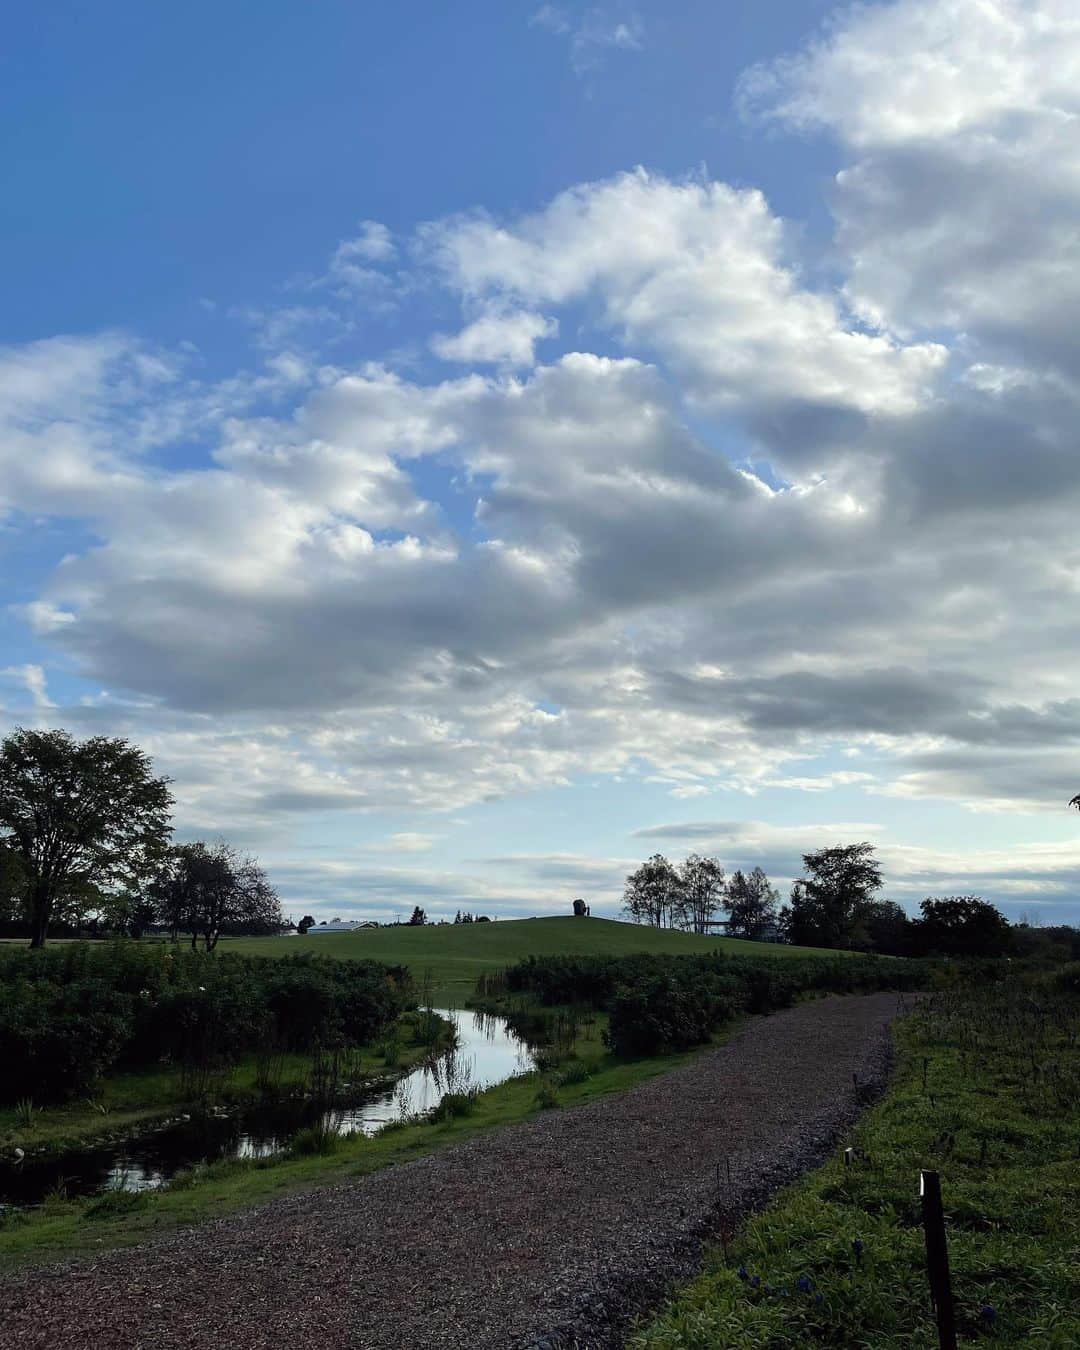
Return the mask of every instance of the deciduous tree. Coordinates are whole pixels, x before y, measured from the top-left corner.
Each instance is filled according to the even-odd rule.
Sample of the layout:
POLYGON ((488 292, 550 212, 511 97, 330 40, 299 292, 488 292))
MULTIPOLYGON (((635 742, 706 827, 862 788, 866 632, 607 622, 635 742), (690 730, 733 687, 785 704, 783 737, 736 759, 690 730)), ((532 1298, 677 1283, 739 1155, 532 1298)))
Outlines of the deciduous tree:
POLYGON ((663 855, 658 854, 653 856, 627 877, 625 884, 623 910, 636 922, 659 927, 672 926, 682 913, 683 899, 682 886, 678 872, 663 855))
POLYGON ((992 956, 1004 954, 1011 946, 1010 925, 1003 915, 991 904, 974 895, 924 899, 920 906, 921 918, 915 923, 916 941, 920 951, 930 954, 962 956, 992 956))
POLYGON ((284 921, 278 897, 258 863, 222 842, 210 847, 201 841, 174 847, 154 886, 159 916, 176 937, 181 931, 189 933, 193 950, 201 938, 206 951, 213 951, 223 933, 265 935, 281 931, 284 921))
POLYGON ((789 930, 790 941, 797 944, 835 948, 849 948, 855 942, 857 925, 865 918, 875 893, 882 884, 882 875, 870 843, 860 843, 823 849, 803 855, 807 876, 794 884, 791 892, 789 930))
POLYGON ((52 918, 64 901, 87 895, 89 887, 102 891, 134 887, 157 865, 167 846, 172 800, 166 779, 155 777, 147 754, 123 739, 98 736, 79 742, 64 730, 40 731, 19 728, 0 744, 0 840, 17 855, 25 877, 25 901, 31 928, 31 947, 41 948, 45 943, 52 918))
POLYGON ((682 896, 681 910, 685 921, 694 933, 704 934, 709 931, 711 922, 723 902, 725 888, 723 867, 716 859, 692 853, 679 868, 678 873, 682 896))
POLYGON ((776 922, 779 893, 771 885, 765 872, 758 865, 748 874, 737 870, 730 879, 727 888, 725 904, 728 915, 728 932, 733 936, 759 941, 768 928, 776 922))

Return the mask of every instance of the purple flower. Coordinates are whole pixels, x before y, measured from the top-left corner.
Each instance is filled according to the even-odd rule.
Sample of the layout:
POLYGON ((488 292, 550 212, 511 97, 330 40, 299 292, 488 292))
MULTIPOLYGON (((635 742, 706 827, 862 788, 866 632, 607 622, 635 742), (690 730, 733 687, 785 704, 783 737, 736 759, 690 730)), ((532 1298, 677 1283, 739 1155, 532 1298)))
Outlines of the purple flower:
POLYGON ((796 1287, 800 1292, 807 1293, 811 1292, 813 1288, 813 1280, 808 1275, 804 1274, 799 1276, 796 1282, 796 1287))
POLYGON ((855 1238, 852 1242, 852 1249, 857 1259, 861 1257, 864 1249, 864 1245, 860 1238, 855 1238))
POLYGON ((750 1283, 751 1287, 756 1288, 760 1287, 761 1283, 761 1277, 755 1274, 750 1279, 750 1283))
POLYGON ((737 1271, 737 1278, 745 1282, 749 1277, 745 1265, 740 1265, 737 1271))
POLYGON ((980 1319, 988 1324, 994 1324, 997 1315, 996 1310, 992 1305, 987 1304, 982 1306, 979 1313, 980 1319))

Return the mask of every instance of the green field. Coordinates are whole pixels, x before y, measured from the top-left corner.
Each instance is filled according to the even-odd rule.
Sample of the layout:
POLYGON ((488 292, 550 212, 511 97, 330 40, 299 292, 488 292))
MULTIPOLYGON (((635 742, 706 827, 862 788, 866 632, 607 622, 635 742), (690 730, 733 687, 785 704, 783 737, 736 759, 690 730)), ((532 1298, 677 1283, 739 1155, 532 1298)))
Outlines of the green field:
POLYGON ((473 991, 479 974, 500 970, 529 956, 572 955, 622 955, 649 953, 692 955, 720 951, 733 955, 782 958, 798 955, 837 956, 837 952, 711 936, 701 936, 598 918, 550 917, 479 924, 404 926, 302 937, 246 938, 222 941, 221 949, 268 956, 305 952, 320 953, 342 959, 372 959, 409 966, 419 986, 429 969, 438 1006, 461 1006, 473 991))

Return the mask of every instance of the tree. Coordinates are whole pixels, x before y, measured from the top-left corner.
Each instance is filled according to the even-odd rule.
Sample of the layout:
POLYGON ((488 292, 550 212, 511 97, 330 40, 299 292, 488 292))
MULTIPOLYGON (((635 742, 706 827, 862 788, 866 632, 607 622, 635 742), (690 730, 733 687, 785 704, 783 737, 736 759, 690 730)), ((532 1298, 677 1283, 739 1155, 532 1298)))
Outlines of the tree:
POLYGON ((153 777, 151 762, 144 752, 122 739, 97 736, 79 742, 64 730, 38 731, 19 728, 0 743, 0 840, 17 854, 26 877, 26 902, 31 928, 31 947, 43 948, 56 907, 91 886, 104 890, 124 886, 134 888, 153 868, 167 848, 172 800, 166 779, 153 777))
POLYGON ((316 921, 312 915, 304 915, 297 925, 297 930, 300 935, 305 935, 311 927, 316 926, 316 921))
POLYGON ((769 882, 767 874, 757 865, 748 876, 740 870, 735 872, 728 883, 725 905, 728 916, 728 931, 730 935, 753 940, 760 940, 769 927, 776 924, 779 893, 769 882))
POLYGON ((857 927, 865 918, 876 891, 882 884, 882 874, 874 856, 873 845, 862 843, 823 849, 803 856, 805 868, 809 875, 793 884, 790 903, 789 938, 795 944, 836 948, 851 947, 857 939, 857 927))
POLYGON ((861 926, 866 940, 865 945, 874 951, 889 955, 902 956, 910 953, 913 939, 912 922, 905 910, 894 901, 871 901, 861 921, 861 926))
POLYGON ((716 859, 691 853, 679 869, 679 879, 682 895, 682 914, 694 933, 703 934, 709 932, 710 922, 724 900, 724 869, 716 859))
POLYGON ((662 855, 658 854, 653 856, 627 877, 625 885, 623 909, 634 921, 658 927, 673 926, 674 918, 682 913, 682 889, 679 876, 672 864, 662 855))
POLYGON ((282 930, 284 922, 279 900, 263 871, 252 857, 242 855, 222 841, 210 848, 203 841, 174 847, 158 878, 155 888, 160 919, 169 926, 175 939, 181 930, 189 933, 193 950, 201 937, 206 951, 213 951, 223 933, 255 935, 268 935, 282 930))
POLYGON ((409 925, 414 926, 422 925, 426 924, 426 913, 421 907, 415 906, 409 921, 409 925))
POLYGON ((1011 927, 1006 918, 992 905, 973 895, 925 899, 920 906, 921 918, 915 922, 915 939, 920 952, 956 956, 992 956, 1005 954, 1011 947, 1011 927))

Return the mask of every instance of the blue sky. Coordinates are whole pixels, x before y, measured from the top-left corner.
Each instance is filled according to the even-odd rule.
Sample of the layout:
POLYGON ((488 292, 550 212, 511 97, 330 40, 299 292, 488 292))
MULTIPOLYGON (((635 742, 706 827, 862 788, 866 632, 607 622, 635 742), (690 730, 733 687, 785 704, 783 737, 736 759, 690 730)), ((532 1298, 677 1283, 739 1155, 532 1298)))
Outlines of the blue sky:
POLYGON ((650 852, 713 851, 730 867, 762 863, 785 888, 805 849, 868 837, 882 849, 889 895, 912 907, 925 895, 974 891, 1045 922, 1080 919, 1080 821, 1063 804, 1080 786, 1075 609, 1078 583, 1075 312, 1080 26, 1063 0, 901 0, 854 9, 767 0, 760 4, 415 5, 52 6, 15 15, 0 63, 0 269, 0 720, 132 735, 175 780, 181 833, 227 837, 260 853, 293 912, 392 914, 423 900, 431 912, 563 913, 576 893, 613 913, 625 870, 650 852))

